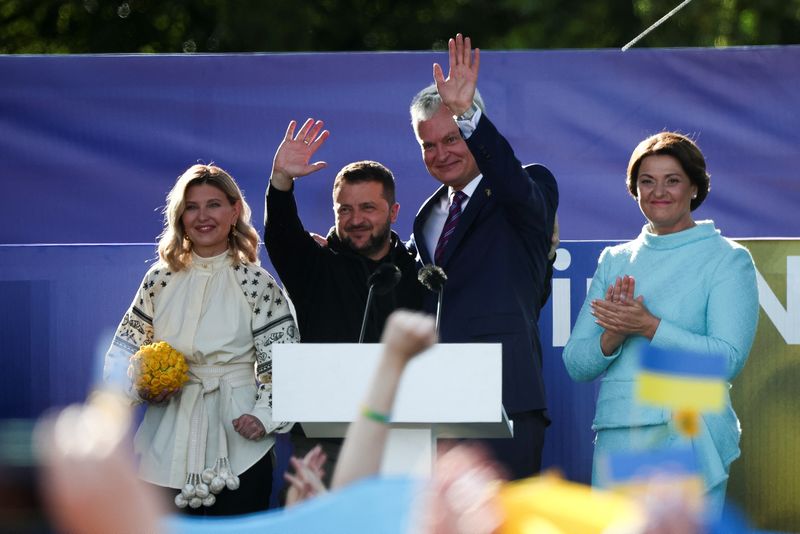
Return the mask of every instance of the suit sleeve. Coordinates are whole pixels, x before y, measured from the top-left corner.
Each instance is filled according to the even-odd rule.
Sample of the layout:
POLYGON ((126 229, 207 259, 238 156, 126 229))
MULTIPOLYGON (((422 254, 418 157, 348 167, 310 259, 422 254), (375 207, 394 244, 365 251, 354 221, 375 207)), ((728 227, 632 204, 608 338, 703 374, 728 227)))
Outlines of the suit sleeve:
POLYGON ((488 187, 495 198, 505 206, 517 227, 524 231, 551 237, 554 217, 558 202, 557 184, 554 177, 548 169, 541 165, 531 165, 524 169, 507 140, 500 134, 485 114, 482 114, 475 130, 466 141, 484 178, 481 187, 488 187))

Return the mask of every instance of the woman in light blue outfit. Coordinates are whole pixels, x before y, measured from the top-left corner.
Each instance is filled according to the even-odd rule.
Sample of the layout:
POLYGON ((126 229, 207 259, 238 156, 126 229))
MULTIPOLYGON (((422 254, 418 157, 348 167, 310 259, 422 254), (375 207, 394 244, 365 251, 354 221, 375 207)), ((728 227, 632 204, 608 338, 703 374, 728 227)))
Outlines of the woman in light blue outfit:
POLYGON ((585 382, 602 376, 593 429, 597 432, 593 466, 593 483, 598 484, 598 459, 608 452, 668 448, 691 442, 703 476, 710 509, 720 510, 724 499, 730 465, 739 455, 740 427, 727 394, 723 412, 702 415, 698 434, 688 439, 677 432, 669 410, 637 405, 634 384, 639 351, 646 346, 705 354, 723 354, 727 360, 727 381, 732 380, 744 366, 754 338, 759 311, 755 267, 747 249, 721 236, 712 221, 694 221, 691 212, 703 202, 710 188, 704 157, 693 141, 677 133, 663 132, 643 140, 632 153, 628 168, 627 186, 648 222, 635 240, 603 250, 585 302, 562 356, 572 379, 585 382))

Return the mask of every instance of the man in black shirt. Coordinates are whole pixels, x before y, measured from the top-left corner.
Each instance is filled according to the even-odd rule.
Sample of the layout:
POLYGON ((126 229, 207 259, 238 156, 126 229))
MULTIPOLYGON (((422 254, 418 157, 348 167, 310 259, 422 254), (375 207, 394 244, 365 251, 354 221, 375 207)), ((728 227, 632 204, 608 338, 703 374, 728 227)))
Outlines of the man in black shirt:
POLYGON ((270 258, 295 308, 302 342, 323 343, 358 342, 368 291, 368 278, 381 263, 392 263, 400 269, 401 279, 394 289, 383 295, 375 295, 366 322, 364 342, 379 342, 386 318, 396 308, 421 309, 425 289, 418 282, 414 258, 391 228, 397 217, 399 206, 395 199, 394 179, 390 170, 375 161, 362 161, 349 164, 338 173, 333 186, 335 225, 328 234, 326 246, 317 243, 304 228, 299 218, 293 190, 295 178, 305 176, 326 167, 325 162, 309 163, 311 157, 328 137, 328 131, 322 131, 323 122, 309 119, 295 136, 296 123, 292 121, 275 155, 266 201, 264 241, 270 258))
MULTIPOLYGON (((325 244, 318 243, 304 228, 299 217, 294 195, 294 180, 325 168, 325 162, 310 163, 310 159, 328 137, 322 122, 308 119, 295 136, 296 122, 292 121, 275 155, 266 200, 264 241, 271 261, 293 304, 302 343, 353 343, 359 341, 368 293, 368 279, 381 264, 392 263, 401 271, 400 281, 386 294, 374 294, 364 327, 363 341, 375 343, 380 341, 386 319, 397 308, 421 310, 425 290, 418 281, 415 259, 391 228, 400 208, 395 198, 395 185, 392 173, 377 161, 362 161, 349 164, 337 174, 333 187, 335 225, 328 234, 325 244)), ((292 429, 293 453, 300 458, 318 442, 322 442, 328 458, 325 468, 328 483, 341 445, 341 439, 309 439, 304 436, 299 424, 292 429)))

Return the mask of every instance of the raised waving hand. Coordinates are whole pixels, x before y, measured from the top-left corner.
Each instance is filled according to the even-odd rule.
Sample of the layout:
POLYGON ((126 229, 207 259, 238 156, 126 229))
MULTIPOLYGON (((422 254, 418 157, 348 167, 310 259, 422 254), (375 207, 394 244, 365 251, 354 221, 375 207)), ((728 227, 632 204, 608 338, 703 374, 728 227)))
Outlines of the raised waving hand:
POLYGON ((278 148, 274 157, 271 178, 272 185, 281 191, 288 191, 291 187, 294 178, 308 175, 326 167, 327 163, 323 161, 310 163, 311 158, 314 154, 324 143, 330 134, 327 130, 322 129, 324 125, 323 121, 308 118, 295 136, 298 121, 292 120, 288 125, 285 136, 278 148))
POLYGON ((459 33, 455 38, 451 38, 448 43, 449 59, 449 71, 446 80, 442 68, 438 63, 434 63, 433 74, 437 89, 443 103, 451 110, 454 115, 461 115, 469 109, 472 105, 477 83, 480 60, 480 49, 474 48, 474 58, 470 38, 465 38, 459 33))

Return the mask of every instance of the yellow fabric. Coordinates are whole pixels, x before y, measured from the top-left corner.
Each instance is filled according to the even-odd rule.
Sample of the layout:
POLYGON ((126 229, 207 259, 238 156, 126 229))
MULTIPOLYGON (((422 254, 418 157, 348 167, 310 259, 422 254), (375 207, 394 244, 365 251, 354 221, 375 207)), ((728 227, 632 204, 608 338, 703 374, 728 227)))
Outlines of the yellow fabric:
POLYGON ((498 498, 505 515, 505 521, 500 530, 500 534, 599 534, 618 525, 635 526, 644 524, 645 519, 644 514, 638 505, 630 498, 576 483, 565 481, 556 476, 546 475, 507 484, 501 488, 498 498))

